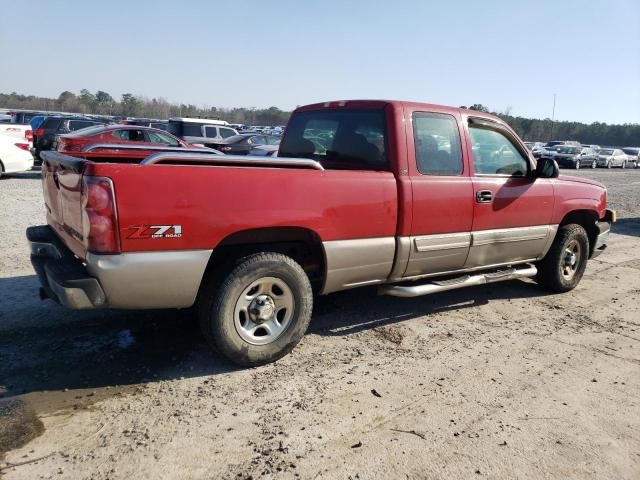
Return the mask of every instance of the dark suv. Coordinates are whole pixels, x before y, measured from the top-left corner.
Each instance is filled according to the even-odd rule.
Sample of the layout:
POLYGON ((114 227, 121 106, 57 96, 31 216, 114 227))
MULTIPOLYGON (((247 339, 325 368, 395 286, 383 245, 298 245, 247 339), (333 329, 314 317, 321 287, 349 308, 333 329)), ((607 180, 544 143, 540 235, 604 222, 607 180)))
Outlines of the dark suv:
POLYGON ((36 165, 41 163, 40 152, 44 150, 51 150, 55 148, 54 143, 57 135, 65 134, 88 127, 110 123, 109 121, 92 118, 67 116, 51 116, 45 118, 38 128, 33 132, 33 153, 36 165))

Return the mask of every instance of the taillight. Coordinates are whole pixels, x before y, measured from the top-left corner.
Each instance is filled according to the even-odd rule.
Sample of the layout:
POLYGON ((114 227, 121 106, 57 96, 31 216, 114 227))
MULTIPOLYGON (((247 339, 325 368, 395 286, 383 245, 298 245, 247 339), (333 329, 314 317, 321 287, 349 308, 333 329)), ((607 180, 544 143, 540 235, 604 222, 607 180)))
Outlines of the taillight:
POLYGON ((32 142, 33 140, 33 131, 29 129, 25 131, 25 138, 28 142, 32 142))
POLYGON ((43 136, 45 134, 45 130, 42 128, 37 128, 33 133, 33 135, 38 136, 43 136))
POLYGON ((29 151, 29 145, 24 143, 15 143, 15 146, 25 151, 29 151))
POLYGON ((87 250, 96 253, 117 253, 120 249, 116 209, 113 186, 111 180, 105 177, 84 176, 83 181, 83 190, 82 194, 83 206, 83 220, 82 225, 83 229, 84 243, 87 250))

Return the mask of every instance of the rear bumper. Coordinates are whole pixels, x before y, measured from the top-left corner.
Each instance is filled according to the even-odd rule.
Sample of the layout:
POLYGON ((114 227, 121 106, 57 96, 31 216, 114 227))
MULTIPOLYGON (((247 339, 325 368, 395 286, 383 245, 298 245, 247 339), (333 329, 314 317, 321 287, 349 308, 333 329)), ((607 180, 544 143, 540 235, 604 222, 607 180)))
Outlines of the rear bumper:
POLYGON ((187 308, 193 305, 213 250, 168 251, 124 253, 113 255, 100 255, 89 253, 84 262, 77 258, 57 237, 51 228, 46 225, 27 228, 27 236, 31 246, 31 260, 42 285, 41 294, 42 298, 50 298, 71 309, 113 308, 118 309, 144 309, 187 308))
POLYGON ((41 285, 40 294, 42 298, 50 298, 66 307, 73 309, 92 309, 108 307, 106 296, 98 280, 90 276, 82 262, 73 255, 57 238, 49 226, 28 227, 27 234, 31 249, 31 262, 39 278, 41 285))

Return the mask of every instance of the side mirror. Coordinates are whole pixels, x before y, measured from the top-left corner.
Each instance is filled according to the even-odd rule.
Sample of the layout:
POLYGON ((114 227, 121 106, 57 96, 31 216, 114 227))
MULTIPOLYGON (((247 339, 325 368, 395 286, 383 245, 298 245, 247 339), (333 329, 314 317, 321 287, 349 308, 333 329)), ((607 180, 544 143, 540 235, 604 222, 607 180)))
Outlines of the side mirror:
POLYGON ((542 158, 538 159, 535 172, 537 178, 557 178, 559 175, 559 169, 558 165, 555 160, 547 157, 542 158))

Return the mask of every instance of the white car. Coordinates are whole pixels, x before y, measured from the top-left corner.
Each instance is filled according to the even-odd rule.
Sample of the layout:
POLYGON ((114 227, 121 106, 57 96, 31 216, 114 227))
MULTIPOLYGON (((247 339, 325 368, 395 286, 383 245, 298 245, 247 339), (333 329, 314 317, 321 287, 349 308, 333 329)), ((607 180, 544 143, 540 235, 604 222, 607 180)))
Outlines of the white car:
POLYGON ((627 164, 627 156, 621 149, 609 148, 602 148, 598 153, 598 158, 597 165, 600 167, 607 167, 605 168, 617 167, 626 168, 627 164))
POLYGON ((34 162, 32 154, 30 153, 29 144, 26 140, 10 135, 0 135, 0 177, 5 173, 21 172, 30 170, 33 166, 34 162))

